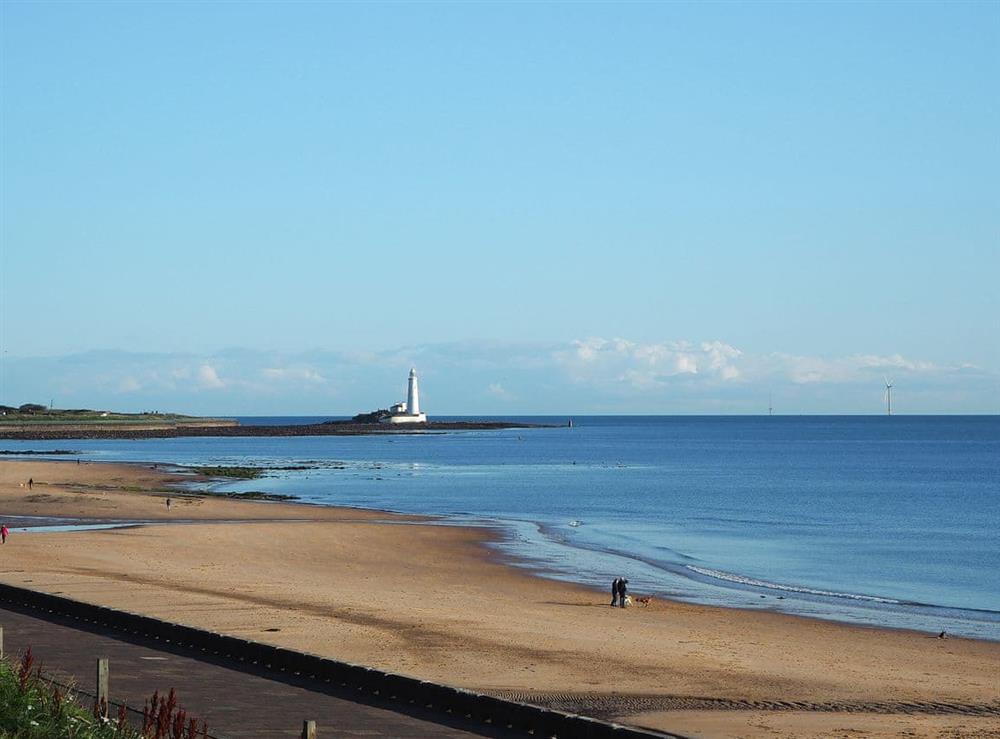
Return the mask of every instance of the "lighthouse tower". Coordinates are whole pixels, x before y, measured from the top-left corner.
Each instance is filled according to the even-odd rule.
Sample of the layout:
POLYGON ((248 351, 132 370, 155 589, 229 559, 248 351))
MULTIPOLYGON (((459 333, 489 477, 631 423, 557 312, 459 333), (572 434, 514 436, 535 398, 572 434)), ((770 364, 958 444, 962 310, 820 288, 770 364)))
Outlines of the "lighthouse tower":
POLYGON ((425 423, 427 419, 426 414, 420 411, 418 381, 415 369, 411 368, 408 378, 407 397, 406 402, 393 405, 390 410, 391 415, 385 420, 389 423, 397 424, 414 423, 425 423))
POLYGON ((411 368, 408 378, 407 407, 408 411, 411 415, 420 415, 419 404, 418 380, 416 375, 415 368, 411 368))

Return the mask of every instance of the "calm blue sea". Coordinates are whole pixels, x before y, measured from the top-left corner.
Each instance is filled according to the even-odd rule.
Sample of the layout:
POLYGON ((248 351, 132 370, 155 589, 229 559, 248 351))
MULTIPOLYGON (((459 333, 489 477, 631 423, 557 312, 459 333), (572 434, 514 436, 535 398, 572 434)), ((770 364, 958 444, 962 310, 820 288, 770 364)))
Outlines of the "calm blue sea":
MULTIPOLYGON (((262 479, 221 485, 225 489, 290 493, 312 503, 344 505, 444 516, 450 522, 494 525, 508 534, 500 547, 522 564, 549 576, 605 587, 615 575, 628 576, 633 591, 726 606, 765 609, 877 625, 916 628, 1000 640, 1000 417, 894 417, 575 417, 572 429, 565 426, 566 418, 527 418, 522 420, 563 424, 558 428, 386 436, 270 438, 202 438, 128 441, 0 442, 0 449, 73 448, 96 460, 310 467, 305 470, 275 470, 262 479)), ((245 418, 244 423, 314 422, 314 418, 245 418)))

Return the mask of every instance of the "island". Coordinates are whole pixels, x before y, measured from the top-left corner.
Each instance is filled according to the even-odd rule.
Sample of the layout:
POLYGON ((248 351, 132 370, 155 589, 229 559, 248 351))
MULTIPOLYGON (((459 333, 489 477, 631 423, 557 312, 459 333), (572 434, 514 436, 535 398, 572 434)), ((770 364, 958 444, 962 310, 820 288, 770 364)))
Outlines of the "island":
POLYGON ((421 409, 416 368, 411 368, 407 377, 406 400, 394 404, 389 408, 358 414, 348 420, 332 420, 311 424, 268 425, 264 424, 242 425, 235 419, 205 418, 156 411, 132 414, 84 409, 62 410, 30 403, 18 407, 0 406, 0 439, 26 440, 75 439, 131 439, 189 437, 272 437, 395 434, 553 427, 549 424, 491 421, 432 421, 421 409))
POLYGON ((19 407, 0 406, 0 439, 19 440, 92 439, 130 439, 192 437, 252 437, 332 436, 417 433, 524 428, 543 428, 550 425, 482 420, 478 421, 425 421, 401 424, 379 422, 377 412, 369 421, 369 414, 360 414, 351 420, 331 420, 312 424, 242 425, 236 419, 213 418, 154 412, 140 413, 122 413, 84 409, 73 410, 55 409, 35 404, 26 404, 19 407))

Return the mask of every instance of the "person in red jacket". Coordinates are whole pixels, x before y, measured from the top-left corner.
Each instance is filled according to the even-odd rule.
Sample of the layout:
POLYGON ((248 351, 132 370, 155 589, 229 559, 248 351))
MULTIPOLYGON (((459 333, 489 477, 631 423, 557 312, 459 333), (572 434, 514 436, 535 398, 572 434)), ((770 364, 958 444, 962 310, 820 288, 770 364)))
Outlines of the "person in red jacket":
POLYGON ((9 528, 4 524, 0 524, 0 543, 5 543, 7 538, 9 534, 9 528))

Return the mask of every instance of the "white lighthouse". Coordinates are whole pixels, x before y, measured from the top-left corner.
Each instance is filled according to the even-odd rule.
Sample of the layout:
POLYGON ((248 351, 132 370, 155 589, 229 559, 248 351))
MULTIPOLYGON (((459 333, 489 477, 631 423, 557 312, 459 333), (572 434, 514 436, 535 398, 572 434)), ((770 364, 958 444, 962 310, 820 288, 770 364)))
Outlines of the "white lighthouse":
POLYGON ((418 381, 415 368, 411 368, 408 378, 407 398, 405 402, 394 405, 390 408, 390 415, 383 421, 394 424, 417 423, 425 423, 427 419, 426 414, 420 411, 418 381))

